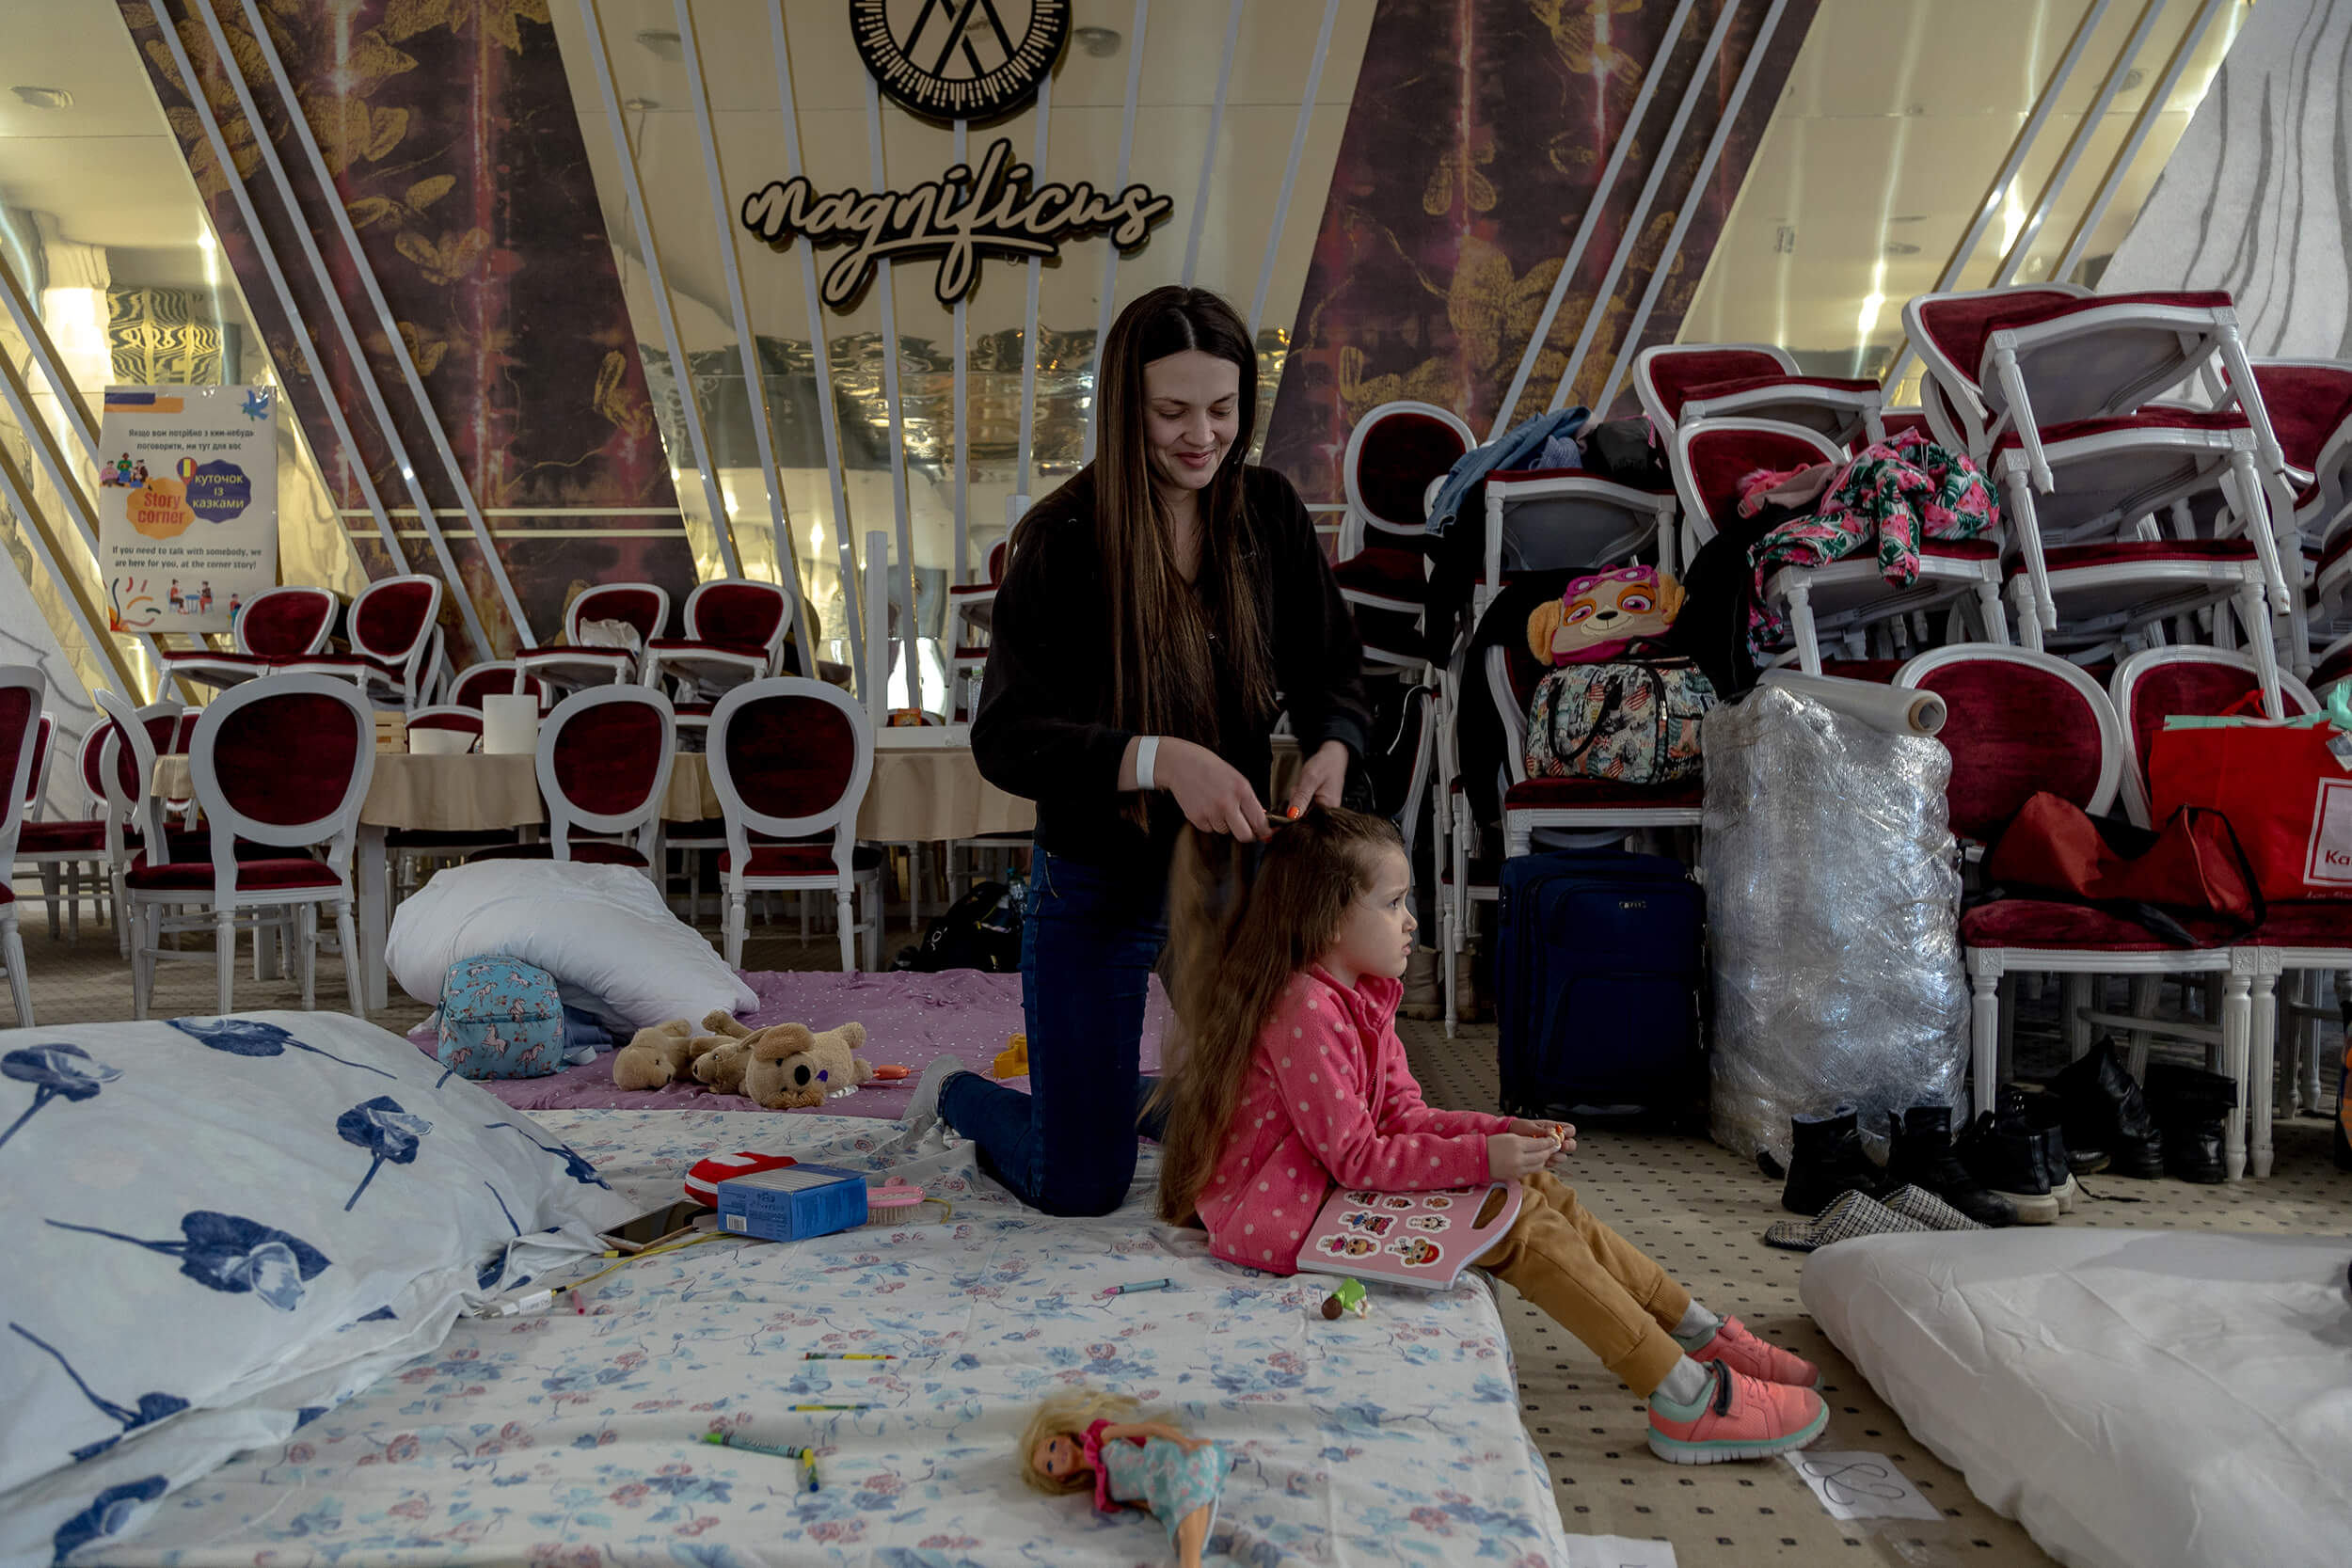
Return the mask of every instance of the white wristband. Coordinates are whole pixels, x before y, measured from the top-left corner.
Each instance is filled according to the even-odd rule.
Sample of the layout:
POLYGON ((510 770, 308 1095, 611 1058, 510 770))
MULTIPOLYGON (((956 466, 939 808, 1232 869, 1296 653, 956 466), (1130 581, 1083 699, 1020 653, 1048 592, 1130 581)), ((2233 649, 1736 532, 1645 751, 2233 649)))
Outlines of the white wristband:
POLYGON ((1136 756, 1136 781, 1137 789, 1147 791, 1154 789, 1153 773, 1156 752, 1161 738, 1155 736, 1146 736, 1138 738, 1136 756))

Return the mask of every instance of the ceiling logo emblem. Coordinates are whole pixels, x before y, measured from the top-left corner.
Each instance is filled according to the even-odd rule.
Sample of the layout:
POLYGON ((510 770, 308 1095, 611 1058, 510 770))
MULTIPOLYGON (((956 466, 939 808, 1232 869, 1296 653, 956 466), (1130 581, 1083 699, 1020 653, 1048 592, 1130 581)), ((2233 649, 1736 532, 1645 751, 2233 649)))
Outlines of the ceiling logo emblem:
POLYGON ((850 24, 858 52, 883 92, 912 111, 935 119, 986 121, 1009 114, 1030 102, 1063 50, 1071 30, 1071 0, 850 0, 850 24))

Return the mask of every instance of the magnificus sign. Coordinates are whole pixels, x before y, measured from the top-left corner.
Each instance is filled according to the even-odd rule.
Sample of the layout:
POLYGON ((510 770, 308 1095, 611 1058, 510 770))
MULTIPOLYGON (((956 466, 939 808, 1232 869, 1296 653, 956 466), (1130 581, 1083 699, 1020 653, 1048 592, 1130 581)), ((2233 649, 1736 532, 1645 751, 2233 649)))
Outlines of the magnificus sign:
POLYGON ((977 172, 961 163, 909 191, 866 193, 855 188, 819 195, 804 176, 770 183, 743 200, 741 225, 772 246, 785 246, 797 237, 818 247, 848 245, 853 247, 826 271, 819 292, 824 302, 837 310, 851 308, 879 262, 938 256, 934 288, 941 304, 950 306, 975 286, 980 256, 1057 259, 1063 241, 1103 231, 1123 250, 1139 246, 1172 209, 1172 199, 1136 183, 1113 196, 1086 183, 1033 185, 1031 166, 1012 161, 1011 142, 1000 137, 987 150, 977 172))

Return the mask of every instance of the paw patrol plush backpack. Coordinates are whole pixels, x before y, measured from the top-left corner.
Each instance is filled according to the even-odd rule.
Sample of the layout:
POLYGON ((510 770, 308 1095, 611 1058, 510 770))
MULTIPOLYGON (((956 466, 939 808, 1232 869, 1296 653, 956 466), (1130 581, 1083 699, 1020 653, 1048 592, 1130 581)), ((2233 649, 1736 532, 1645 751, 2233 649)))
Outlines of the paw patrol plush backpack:
POLYGON ((1529 619, 1529 649, 1539 663, 1551 668, 1531 698, 1524 761, 1529 778, 1591 778, 1632 784, 1663 784, 1699 775, 1699 723, 1717 697, 1705 675, 1688 660, 1653 652, 1680 610, 1683 594, 1673 576, 1651 566, 1634 565, 1611 569, 1569 582, 1560 601, 1541 606, 1529 619))

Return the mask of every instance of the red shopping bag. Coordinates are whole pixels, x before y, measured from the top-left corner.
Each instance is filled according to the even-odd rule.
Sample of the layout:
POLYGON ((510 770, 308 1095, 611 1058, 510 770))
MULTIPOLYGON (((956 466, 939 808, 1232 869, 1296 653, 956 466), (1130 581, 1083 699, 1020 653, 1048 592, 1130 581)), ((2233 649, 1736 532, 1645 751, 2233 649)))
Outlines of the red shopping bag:
POLYGON ((2154 736, 2148 759, 2152 817, 2162 822, 2182 807, 2208 808, 2225 816, 2252 865, 2262 893, 2270 900, 2352 899, 2352 772, 2330 747, 2344 734, 2322 717, 2303 720, 2231 721, 2203 721, 2191 727, 2167 727, 2154 736))

